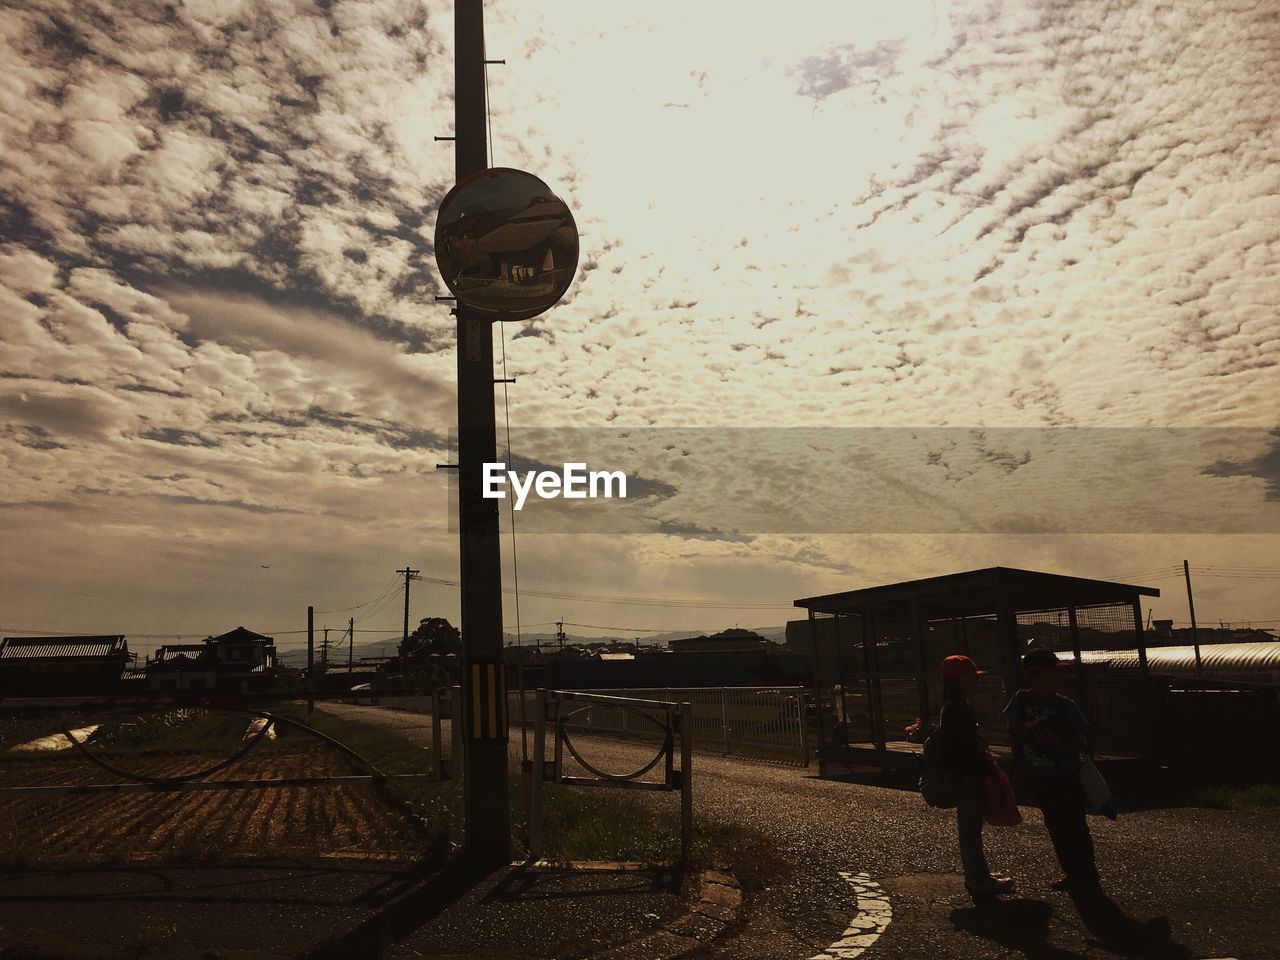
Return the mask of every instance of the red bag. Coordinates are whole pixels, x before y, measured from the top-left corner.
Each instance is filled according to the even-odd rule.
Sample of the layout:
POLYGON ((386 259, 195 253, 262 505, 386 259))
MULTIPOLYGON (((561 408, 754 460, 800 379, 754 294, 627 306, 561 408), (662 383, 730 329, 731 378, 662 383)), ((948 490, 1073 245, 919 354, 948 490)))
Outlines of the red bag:
POLYGON ((984 783, 983 816, 986 823, 993 826, 1012 826, 1022 823, 1022 817, 1016 802, 1012 786, 1007 776, 995 761, 994 757, 988 753, 988 759, 992 770, 984 783))

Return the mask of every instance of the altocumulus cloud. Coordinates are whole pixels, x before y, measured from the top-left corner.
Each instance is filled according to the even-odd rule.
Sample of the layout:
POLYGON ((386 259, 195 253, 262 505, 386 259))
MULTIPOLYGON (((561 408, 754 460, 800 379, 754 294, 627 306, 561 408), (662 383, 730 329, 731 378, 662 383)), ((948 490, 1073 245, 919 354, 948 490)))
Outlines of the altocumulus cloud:
POLYGON ((441 57, 441 44, 421 3, 138 5, 126 12, 117 5, 37 3, 0 11, 3 50, 0 185, 0 306, 6 319, 0 344, 0 407, 5 413, 7 499, 154 494, 188 503, 274 510, 332 476, 371 479, 419 471, 410 450, 443 446, 449 414, 448 316, 435 305, 429 218, 449 178, 444 165, 417 164, 413 131, 391 130, 385 119, 409 99, 425 116, 438 107, 436 92, 422 80, 441 57), (287 494, 272 480, 293 477, 287 494))
MULTIPOLYGON (((745 18, 724 44, 724 7, 667 0, 645 5, 582 3, 566 12, 508 0, 488 4, 492 55, 511 58, 491 80, 496 160, 539 171, 575 206, 590 272, 556 313, 522 326, 510 344, 515 422, 547 425, 1274 426, 1280 262, 1279 25, 1267 0, 1198 4, 1072 2, 861 5, 799 3, 788 17, 745 18)), ((452 179, 452 152, 430 138, 451 129, 449 21, 416 0, 73 4, 36 1, 0 10, 0 399, 5 503, 111 505, 144 523, 144 510, 223 511, 244 521, 298 508, 352 527, 411 505, 443 449, 450 416, 451 319, 434 301, 433 210, 452 179)), ((666 563, 724 561, 704 586, 770 584, 769 564, 831 572, 855 570, 841 541, 683 539, 707 523, 665 514, 672 536, 609 552, 620 577, 666 563)), ((1204 476, 1266 494, 1265 450, 1225 451, 1204 476)), ((946 464, 974 482, 1017 464, 996 450, 946 464)), ((911 547, 887 574, 952 564, 949 550, 911 547)), ((784 510, 795 489, 772 462, 762 509, 784 510)), ((723 452, 743 485, 757 468, 723 452)), ((606 565, 601 559, 577 569, 588 582, 606 565)))

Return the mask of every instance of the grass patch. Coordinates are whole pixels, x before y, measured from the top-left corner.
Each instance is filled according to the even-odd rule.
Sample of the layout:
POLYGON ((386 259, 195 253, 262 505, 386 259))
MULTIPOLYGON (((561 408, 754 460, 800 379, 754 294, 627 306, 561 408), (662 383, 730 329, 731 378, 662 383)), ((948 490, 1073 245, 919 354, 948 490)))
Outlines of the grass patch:
POLYGON ((1248 812, 1280 814, 1280 786, 1264 784, 1251 786, 1226 786, 1204 787, 1188 790, 1179 797, 1179 805, 1248 812))

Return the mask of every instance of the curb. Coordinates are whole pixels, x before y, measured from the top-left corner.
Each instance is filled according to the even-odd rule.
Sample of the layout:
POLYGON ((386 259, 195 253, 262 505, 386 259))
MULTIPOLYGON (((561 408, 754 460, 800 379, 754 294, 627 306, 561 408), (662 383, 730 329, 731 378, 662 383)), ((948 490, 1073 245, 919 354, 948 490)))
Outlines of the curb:
POLYGON ((696 885, 696 893, 687 911, 663 927, 626 944, 591 955, 590 960, 672 960, 685 956, 717 939, 729 925, 738 920, 742 903, 742 891, 737 881, 730 874, 714 870, 705 870, 691 876, 691 882, 696 885))

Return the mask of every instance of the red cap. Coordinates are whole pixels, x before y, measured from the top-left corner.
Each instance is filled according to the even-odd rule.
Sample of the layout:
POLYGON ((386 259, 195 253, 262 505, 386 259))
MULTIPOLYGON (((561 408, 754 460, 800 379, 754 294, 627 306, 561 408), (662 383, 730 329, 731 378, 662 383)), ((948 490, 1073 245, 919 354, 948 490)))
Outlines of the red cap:
POLYGON ((945 658, 942 663, 941 670, 942 676, 948 678, 955 678, 969 676, 978 676, 986 673, 986 671, 980 670, 971 658, 963 655, 953 655, 945 658))

